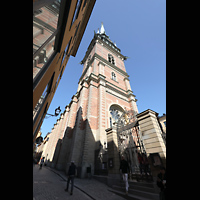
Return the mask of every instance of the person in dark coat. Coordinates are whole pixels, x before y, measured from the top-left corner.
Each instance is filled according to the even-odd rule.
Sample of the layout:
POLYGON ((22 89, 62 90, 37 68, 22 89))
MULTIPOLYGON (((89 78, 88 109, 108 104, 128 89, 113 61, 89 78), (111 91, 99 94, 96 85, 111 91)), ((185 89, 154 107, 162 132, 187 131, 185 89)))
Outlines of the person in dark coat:
POLYGON ((122 174, 123 180, 125 183, 126 190, 126 194, 128 194, 128 186, 129 188, 128 179, 128 174, 130 170, 128 163, 124 158, 124 156, 122 156, 121 159, 120 166, 120 170, 122 174))
POLYGON ((75 166, 74 161, 71 161, 71 166, 70 164, 68 172, 67 176, 68 174, 67 186, 65 190, 66 191, 68 191, 69 185, 70 180, 71 182, 71 191, 70 195, 74 194, 73 193, 74 182, 74 178, 76 174, 76 169, 77 171, 76 164, 75 166))
POLYGON ((44 161, 45 157, 44 157, 42 158, 41 159, 40 164, 40 168, 38 169, 42 169, 42 168, 44 161))
POLYGON ((139 153, 138 152, 138 157, 139 165, 140 173, 142 176, 142 172, 144 169, 144 163, 142 155, 139 153))
POLYGON ((145 175, 147 176, 147 172, 150 170, 148 170, 149 168, 149 163, 147 158, 145 154, 143 154, 143 158, 144 168, 145 175))

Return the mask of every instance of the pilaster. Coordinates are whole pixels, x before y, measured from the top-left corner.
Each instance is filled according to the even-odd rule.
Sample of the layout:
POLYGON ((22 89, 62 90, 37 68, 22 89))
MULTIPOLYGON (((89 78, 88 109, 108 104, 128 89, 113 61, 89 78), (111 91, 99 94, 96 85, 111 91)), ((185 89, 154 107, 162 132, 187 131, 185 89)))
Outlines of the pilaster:
POLYGON ((75 124, 73 132, 73 136, 71 150, 69 158, 67 162, 66 169, 67 170, 69 165, 72 159, 78 167, 78 176, 82 175, 81 174, 80 169, 82 165, 84 150, 85 134, 87 134, 86 127, 86 121, 88 102, 88 85, 86 81, 84 79, 81 83, 82 87, 79 94, 79 101, 77 109, 76 118, 75 124))
POLYGON ((72 97, 72 101, 70 102, 69 109, 70 109, 67 122, 66 129, 64 132, 64 135, 62 141, 62 145, 61 147, 59 156, 56 167, 59 170, 65 170, 66 168, 66 163, 69 157, 69 146, 71 146, 72 140, 71 141, 73 134, 73 129, 76 115, 77 103, 77 99, 75 95, 72 97))
POLYGON ((85 112, 86 117, 84 122, 85 126, 85 130, 83 144, 82 142, 83 146, 81 153, 81 172, 80 176, 81 178, 85 178, 86 176, 86 171, 87 167, 91 167, 91 172, 93 175, 94 171, 94 155, 96 136, 96 126, 97 120, 96 116, 97 112, 97 88, 94 86, 93 81, 92 74, 90 74, 90 75, 87 81, 88 81, 88 85, 87 102, 87 106, 85 106, 86 110, 86 114, 85 112))
POLYGON ((118 142, 116 130, 109 128, 110 129, 106 129, 107 139, 107 148, 108 166, 108 177, 107 182, 109 186, 112 186, 117 180, 118 182, 120 178, 119 169, 120 165, 120 161, 118 147, 118 142))
MULTIPOLYGON (((101 74, 99 74, 98 77, 98 81, 99 87, 98 85, 99 91, 98 99, 99 107, 99 111, 98 115, 99 123, 98 121, 99 127, 99 136, 97 140, 99 140, 102 144, 103 145, 106 140, 107 140, 105 132, 106 126, 106 83, 105 76, 101 74)), ((99 66, 101 66, 101 72, 104 73, 104 65, 100 64, 99 66)))

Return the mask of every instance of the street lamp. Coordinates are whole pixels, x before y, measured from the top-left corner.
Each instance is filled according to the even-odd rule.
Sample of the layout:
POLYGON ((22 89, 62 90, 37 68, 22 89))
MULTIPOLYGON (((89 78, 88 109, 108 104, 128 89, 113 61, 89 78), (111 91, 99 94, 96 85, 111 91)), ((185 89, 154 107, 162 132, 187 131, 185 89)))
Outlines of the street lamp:
POLYGON ((47 113, 46 115, 54 116, 58 116, 61 111, 60 106, 59 107, 55 109, 55 114, 54 115, 50 114, 47 113))
POLYGON ((36 138, 35 142, 36 144, 40 144, 44 141, 43 140, 42 136, 38 136, 40 137, 36 138))
POLYGON ((60 106, 59 107, 55 109, 55 116, 58 116, 61 111, 60 106))

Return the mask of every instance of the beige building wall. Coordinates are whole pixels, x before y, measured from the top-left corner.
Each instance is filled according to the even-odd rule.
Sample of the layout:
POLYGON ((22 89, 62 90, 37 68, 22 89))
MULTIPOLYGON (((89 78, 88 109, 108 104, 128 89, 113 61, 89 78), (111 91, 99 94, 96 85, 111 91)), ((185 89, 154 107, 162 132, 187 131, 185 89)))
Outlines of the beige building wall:
MULTIPOLYGON (((155 112, 149 109, 141 113, 137 114, 137 116, 142 137, 142 138, 147 155, 147 157, 150 157, 151 154, 158 153, 162 161, 162 163, 165 167, 166 165, 166 147, 163 139, 161 133, 162 135, 162 132, 157 119, 158 113, 155 112)), ((152 165, 151 168, 153 175, 157 175, 156 174, 159 170, 152 165)))

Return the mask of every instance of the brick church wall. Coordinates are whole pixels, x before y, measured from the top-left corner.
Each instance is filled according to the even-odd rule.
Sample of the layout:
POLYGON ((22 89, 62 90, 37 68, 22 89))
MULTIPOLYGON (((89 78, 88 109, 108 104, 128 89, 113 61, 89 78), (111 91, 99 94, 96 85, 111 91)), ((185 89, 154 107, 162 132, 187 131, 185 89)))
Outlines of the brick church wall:
POLYGON ((62 135, 63 136, 60 148, 60 153, 56 154, 58 158, 55 159, 57 163, 54 163, 57 169, 67 170, 71 160, 74 160, 78 168, 78 173, 80 177, 86 177, 86 168, 90 166, 92 167, 92 173, 94 173, 95 163, 95 151, 99 150, 101 145, 107 144, 107 138, 106 129, 110 128, 110 107, 114 104, 119 105, 121 108, 129 110, 134 108, 132 101, 136 107, 134 95, 128 97, 128 90, 131 90, 129 82, 127 73, 126 73, 123 56, 120 52, 115 51, 108 46, 95 35, 89 46, 84 59, 82 76, 79 80, 79 85, 76 93, 73 97, 67 108, 67 117, 63 116, 65 120, 65 126, 60 120, 61 127, 59 127, 59 135, 57 139, 62 135), (114 57, 115 63, 114 65, 108 62, 108 54, 110 54, 114 57), (114 72, 116 76, 116 80, 112 80, 112 72, 114 72), (64 133, 60 133, 61 130, 64 133))

